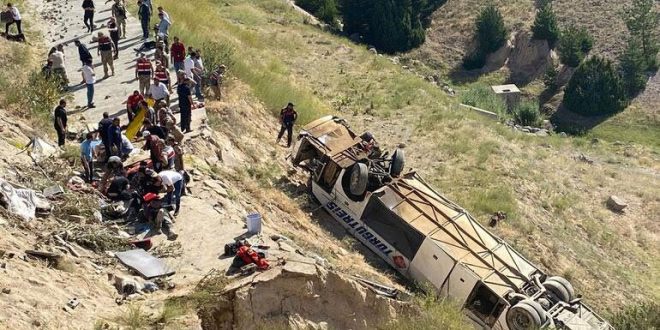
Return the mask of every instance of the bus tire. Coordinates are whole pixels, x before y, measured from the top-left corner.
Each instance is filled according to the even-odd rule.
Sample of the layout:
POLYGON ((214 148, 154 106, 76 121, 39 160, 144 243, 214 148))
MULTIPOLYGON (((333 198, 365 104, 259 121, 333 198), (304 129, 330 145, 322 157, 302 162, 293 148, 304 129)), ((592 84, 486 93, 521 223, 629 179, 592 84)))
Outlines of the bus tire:
POLYGON ((403 172, 405 164, 405 154, 403 149, 399 148, 397 148, 393 154, 392 157, 390 167, 390 175, 393 177, 397 177, 403 172))
POLYGON ((363 163, 357 163, 352 166, 350 176, 349 189, 351 194, 356 196, 360 196, 364 194, 366 190, 368 183, 368 176, 369 174, 367 165, 363 163))
POLYGON ((509 308, 506 317, 507 324, 510 330, 531 330, 540 328, 544 323, 545 314, 540 305, 538 307, 533 304, 539 304, 530 300, 524 300, 509 308), (537 309, 540 308, 541 312, 537 309))

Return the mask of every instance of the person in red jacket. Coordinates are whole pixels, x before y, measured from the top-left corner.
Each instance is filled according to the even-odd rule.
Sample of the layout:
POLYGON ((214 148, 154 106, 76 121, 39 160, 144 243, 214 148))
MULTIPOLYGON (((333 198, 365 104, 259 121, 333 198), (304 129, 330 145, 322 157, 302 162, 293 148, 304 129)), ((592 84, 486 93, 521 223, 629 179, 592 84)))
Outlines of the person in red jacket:
POLYGON ((179 38, 175 36, 173 39, 174 42, 172 44, 170 50, 171 61, 172 61, 175 72, 177 72, 184 69, 184 61, 186 57, 186 49, 184 44, 180 42, 179 38))
POLYGON ((137 90, 135 90, 128 98, 126 102, 126 106, 128 118, 129 118, 129 122, 131 122, 139 109, 140 102, 144 100, 144 98, 142 94, 137 90))

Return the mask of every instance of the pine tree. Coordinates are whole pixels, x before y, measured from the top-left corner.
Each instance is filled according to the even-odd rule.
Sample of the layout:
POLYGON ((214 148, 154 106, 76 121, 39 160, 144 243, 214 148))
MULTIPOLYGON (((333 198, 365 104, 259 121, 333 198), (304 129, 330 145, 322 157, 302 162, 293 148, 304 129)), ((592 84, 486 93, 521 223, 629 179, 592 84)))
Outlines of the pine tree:
POLYGON ((420 8, 415 8, 421 0, 414 0, 417 5, 413 6, 413 0, 344 0, 343 14, 344 20, 344 29, 347 34, 358 33, 363 35, 366 41, 381 50, 389 53, 408 50, 421 44, 425 39, 425 33, 420 18, 420 8))
POLYGON ((647 79, 646 71, 647 69, 646 61, 641 44, 636 38, 630 38, 626 49, 619 59, 619 69, 628 98, 633 98, 646 87, 647 79))
POLYGON ((591 49, 593 45, 593 40, 586 29, 580 29, 573 26, 569 26, 560 34, 558 47, 560 62, 565 65, 572 67, 577 67, 582 61, 586 55, 591 49))
POLYGON ((503 17, 497 8, 493 5, 489 5, 482 10, 476 22, 476 34, 480 49, 482 53, 487 54, 494 52, 505 44, 507 39, 507 30, 505 26, 503 17))
POLYGON ((551 5, 550 3, 546 3, 537 13, 532 29, 533 33, 533 38, 541 40, 547 40, 550 47, 554 47, 555 42, 558 40, 560 32, 557 24, 557 20, 551 5))
POLYGON ((641 46, 642 52, 648 68, 657 68, 657 55, 660 48, 657 34, 658 26, 660 19, 660 13, 654 10, 654 0, 633 0, 631 5, 624 9, 623 16, 625 23, 633 38, 638 39, 641 46))
POLYGON ((611 62, 600 57, 595 56, 587 60, 580 65, 570 80, 566 88, 563 101, 568 110, 588 116, 610 114, 616 113, 622 111, 627 104, 626 94, 624 90, 623 82, 611 62))

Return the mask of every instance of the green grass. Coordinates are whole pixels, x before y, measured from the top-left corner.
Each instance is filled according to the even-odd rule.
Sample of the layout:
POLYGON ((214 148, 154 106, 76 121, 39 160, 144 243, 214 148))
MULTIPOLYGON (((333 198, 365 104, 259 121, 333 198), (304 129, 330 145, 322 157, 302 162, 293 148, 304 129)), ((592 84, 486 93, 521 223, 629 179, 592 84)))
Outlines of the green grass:
POLYGON ((376 328, 383 330, 429 330, 433 329, 454 330, 461 330, 471 328, 467 318, 461 310, 459 305, 449 300, 439 298, 433 293, 423 294, 414 297, 413 302, 415 312, 405 315, 400 316, 396 319, 376 328))
POLYGON ((474 85, 471 89, 461 94, 461 102, 465 104, 493 112, 501 116, 507 115, 507 106, 504 100, 500 97, 494 94, 494 93, 490 87, 486 85, 474 85))
POLYGON ((131 330, 147 329, 151 323, 150 315, 145 312, 140 305, 129 305, 112 321, 131 330))

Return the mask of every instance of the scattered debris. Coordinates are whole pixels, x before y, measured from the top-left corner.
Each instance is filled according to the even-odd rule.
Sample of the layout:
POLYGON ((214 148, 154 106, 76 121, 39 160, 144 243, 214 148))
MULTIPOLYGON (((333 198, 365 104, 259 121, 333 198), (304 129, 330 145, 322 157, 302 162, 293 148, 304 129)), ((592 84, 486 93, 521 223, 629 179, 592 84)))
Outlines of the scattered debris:
POLYGON ((369 289, 373 292, 379 295, 394 299, 397 299, 400 291, 395 288, 383 285, 379 283, 367 280, 356 274, 353 276, 357 282, 369 289))
POLYGON ((581 154, 577 156, 576 159, 580 161, 585 162, 589 164, 593 164, 594 162, 594 160, 593 159, 589 157, 584 154, 581 154))
POLYGON ((81 302, 77 299, 79 298, 74 297, 68 301, 67 306, 72 309, 75 309, 80 303, 81 302))
POLYGON ((507 219, 507 217, 506 213, 501 211, 497 211, 492 215, 490 219, 489 226, 494 227, 498 225, 500 221, 503 221, 507 219))
POLYGON ((624 200, 617 196, 613 195, 611 195, 607 201, 607 205, 612 211, 619 212, 623 212, 623 211, 628 205, 624 200))
POLYGON ((128 251, 115 253, 115 255, 123 264, 139 273, 143 277, 148 279, 156 277, 173 275, 175 272, 160 259, 141 249, 137 249, 128 251))
POLYGON ((113 284, 119 293, 123 295, 124 297, 132 294, 137 293, 143 290, 143 286, 135 279, 125 276, 114 274, 108 273, 108 280, 113 282, 113 284))
POLYGON ((62 187, 58 185, 54 185, 44 189, 43 191, 43 195, 47 198, 51 198, 61 194, 64 194, 64 191, 62 187))
POLYGON ((55 261, 60 258, 62 257, 62 255, 58 253, 49 252, 45 251, 31 250, 27 250, 24 252, 28 255, 35 257, 46 259, 53 261, 55 261))
POLYGON ((10 294, 11 293, 11 289, 9 288, 3 288, 2 291, 2 293, 6 294, 10 294))
POLYGON ((4 206, 10 213, 20 217, 26 221, 30 221, 36 217, 37 211, 40 213, 47 213, 52 210, 52 206, 48 201, 33 190, 29 189, 16 189, 7 181, 0 179, 0 205, 4 206))

